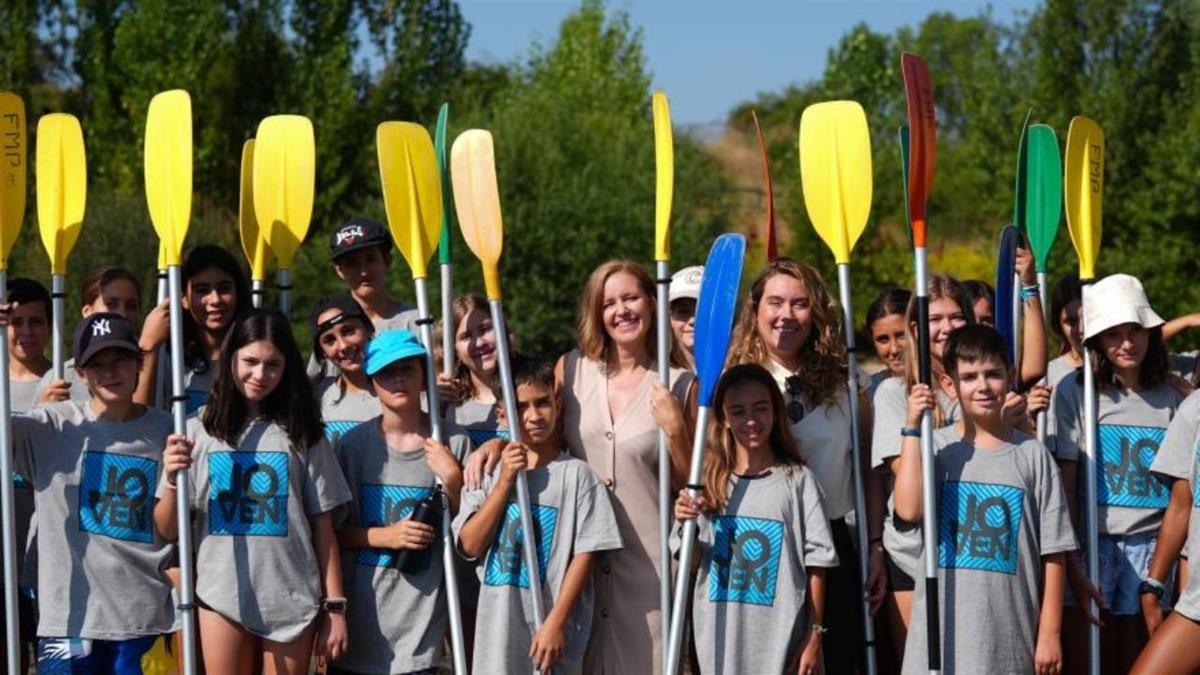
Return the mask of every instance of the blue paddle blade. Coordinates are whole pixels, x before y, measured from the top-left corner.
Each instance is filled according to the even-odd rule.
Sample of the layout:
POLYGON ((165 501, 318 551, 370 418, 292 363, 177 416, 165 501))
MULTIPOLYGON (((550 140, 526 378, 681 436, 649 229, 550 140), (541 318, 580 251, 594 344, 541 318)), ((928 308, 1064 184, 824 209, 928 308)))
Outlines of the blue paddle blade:
POLYGON ((1019 230, 1012 225, 1005 225, 1000 234, 996 268, 994 313, 996 330, 1002 335, 1009 352, 1010 363, 1016 357, 1016 330, 1013 307, 1016 300, 1014 293, 1014 283, 1016 250, 1022 240, 1019 230))
POLYGON ((725 363, 736 305, 745 256, 746 239, 742 234, 725 234, 718 237, 714 243, 705 264, 695 316, 694 350, 697 378, 699 383, 698 402, 700 406, 710 407, 713 393, 725 363))

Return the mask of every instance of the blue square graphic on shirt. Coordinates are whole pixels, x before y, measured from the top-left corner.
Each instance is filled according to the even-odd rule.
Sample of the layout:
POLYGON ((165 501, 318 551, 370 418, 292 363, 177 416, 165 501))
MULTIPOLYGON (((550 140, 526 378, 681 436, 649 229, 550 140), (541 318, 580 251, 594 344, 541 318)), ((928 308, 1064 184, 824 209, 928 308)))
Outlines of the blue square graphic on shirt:
POLYGON ((1015 575, 1017 567, 1019 536, 1023 510, 1024 490, 1015 486, 969 482, 944 482, 941 486, 939 501, 939 563, 942 568, 972 569, 1015 575))
MULTIPOLYGON (((521 526, 519 505, 510 501, 506 506, 504 521, 496 533, 493 543, 488 552, 483 583, 493 586, 514 586, 529 589, 528 569, 525 563, 523 548, 523 530, 521 526)), ((540 577, 544 582, 549 556, 554 538, 559 509, 550 506, 532 505, 532 517, 538 549, 537 554, 540 577)))
POLYGON ((782 521, 738 516, 720 516, 713 519, 714 537, 711 564, 708 581, 710 602, 735 602, 773 607, 784 529, 782 521))
POLYGON ((1193 507, 1200 508, 1200 443, 1198 443, 1195 452, 1195 457, 1193 467, 1192 488, 1193 486, 1193 507))
POLYGON ((82 464, 82 475, 79 487, 79 500, 78 513, 81 530, 121 540, 149 543, 153 541, 153 517, 154 494, 158 473, 158 463, 151 459, 135 456, 101 452, 84 452, 82 464))
POLYGON ((355 421, 336 421, 326 420, 324 423, 324 436, 331 444, 339 438, 343 436, 362 422, 355 421))
POLYGON ((1136 508, 1165 509, 1169 502, 1169 488, 1149 471, 1165 433, 1165 428, 1102 424, 1098 428, 1099 458, 1097 469, 1097 502, 1103 505, 1136 508))
POLYGON ((208 390, 187 389, 185 392, 186 399, 185 404, 185 411, 187 415, 191 415, 201 408, 206 404, 210 394, 208 390))
POLYGON ((283 536, 288 535, 287 506, 289 489, 288 478, 288 454, 284 452, 222 452, 209 455, 210 490, 209 503, 209 532, 216 535, 283 536))
MULTIPOLYGON (((430 487, 371 484, 363 484, 360 491, 359 505, 362 527, 367 528, 385 526, 408 517, 419 502, 427 497, 433 491, 430 487)), ((380 567, 389 567, 395 565, 396 551, 368 548, 359 550, 355 558, 356 563, 360 565, 380 567)), ((423 569, 427 568, 428 560, 419 565, 423 569)), ((426 549, 424 553, 428 554, 432 547, 426 549)))

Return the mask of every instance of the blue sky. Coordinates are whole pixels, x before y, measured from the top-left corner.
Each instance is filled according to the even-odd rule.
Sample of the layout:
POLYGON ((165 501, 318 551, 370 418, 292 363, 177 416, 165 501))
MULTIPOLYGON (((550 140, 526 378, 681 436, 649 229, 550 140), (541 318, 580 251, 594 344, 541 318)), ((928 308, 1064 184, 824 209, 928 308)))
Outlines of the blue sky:
MULTIPOLYGON (((933 11, 949 11, 962 16, 975 16, 990 9, 996 18, 1006 22, 1037 7, 1036 0, 909 0, 905 1, 767 0, 610 0, 609 6, 628 11, 634 24, 641 27, 654 86, 665 90, 671 98, 672 117, 681 124, 723 122, 726 112, 738 103, 754 97, 759 92, 779 90, 789 84, 806 82, 821 75, 827 52, 850 27, 863 20, 875 31, 889 33, 903 25, 914 25, 933 11)), ((555 38, 560 20, 580 3, 576 0, 458 0, 465 18, 473 27, 467 53, 469 60, 488 63, 507 62, 524 55, 534 38, 548 43, 555 38)))

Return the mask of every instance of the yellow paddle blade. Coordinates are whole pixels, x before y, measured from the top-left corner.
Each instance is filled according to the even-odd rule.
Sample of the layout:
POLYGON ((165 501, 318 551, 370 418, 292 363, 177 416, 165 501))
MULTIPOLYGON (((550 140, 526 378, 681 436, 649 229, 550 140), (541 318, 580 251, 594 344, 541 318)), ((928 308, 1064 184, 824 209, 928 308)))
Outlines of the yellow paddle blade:
POLYGON ((260 281, 266 279, 266 270, 272 258, 272 253, 265 240, 264 234, 259 228, 254 207, 253 177, 254 139, 250 139, 244 142, 241 163, 239 202, 239 233, 242 247, 251 270, 251 280, 260 281))
POLYGON ((837 264, 849 264, 852 250, 865 228, 870 211, 872 196, 872 161, 869 132, 865 113, 859 103, 852 101, 834 101, 811 105, 803 111, 800 126, 800 166, 806 209, 817 233, 833 253, 837 264))
POLYGON ((419 124, 407 122, 384 122, 377 127, 377 150, 384 201, 389 227, 394 240, 407 261, 415 278, 426 278, 427 264, 437 245, 441 233, 442 203, 441 181, 432 139, 427 129, 419 124))
POLYGON ((253 186, 254 210, 260 227, 266 236, 267 244, 278 259, 280 268, 290 269, 296 252, 306 237, 311 218, 315 185, 315 142, 312 124, 308 118, 294 115, 276 115, 264 119, 258 127, 253 160, 253 186))
POLYGON ((168 260, 167 248, 164 242, 160 240, 158 249, 157 266, 157 270, 165 270, 168 266, 167 260, 168 260))
POLYGON ((27 123, 24 103, 20 97, 10 92, 0 92, 0 270, 7 268, 7 256, 21 229, 26 205, 27 166, 27 123))
POLYGON ((664 92, 658 91, 653 96, 653 111, 656 159, 655 261, 667 261, 670 257, 670 220, 673 197, 674 172, 673 139, 668 100, 664 92))
POLYGON ((1064 192, 1067 222, 1071 240, 1079 260, 1079 275, 1082 280, 1094 279, 1096 262, 1099 254, 1102 231, 1102 201, 1104 173, 1104 135, 1102 130, 1094 121, 1082 116, 1075 116, 1070 123, 1066 145, 1064 175, 1064 192))
POLYGON ((189 225, 192 193, 192 121, 190 95, 184 90, 173 90, 157 94, 151 101, 147 121, 144 151, 144 164, 146 197, 151 219, 165 253, 167 266, 179 265, 182 249, 189 225))
POLYGON ((51 274, 65 274, 67 260, 81 229, 85 209, 87 185, 86 162, 82 132, 78 119, 68 114, 57 113, 44 116, 39 120, 37 131, 36 164, 36 183, 39 226, 41 237, 51 263, 51 274))
POLYGON ((465 242, 482 263, 488 299, 501 299, 498 265, 503 246, 503 228, 495 166, 492 134, 485 130, 473 129, 465 131, 456 138, 451 149, 451 173, 456 211, 465 242))

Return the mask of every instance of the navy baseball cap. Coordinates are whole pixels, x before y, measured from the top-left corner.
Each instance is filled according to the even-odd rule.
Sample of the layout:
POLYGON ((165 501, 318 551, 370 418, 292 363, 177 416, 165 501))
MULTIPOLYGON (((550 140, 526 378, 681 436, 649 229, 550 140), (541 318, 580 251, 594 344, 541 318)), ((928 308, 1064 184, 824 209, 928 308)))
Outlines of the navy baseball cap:
POLYGON ((122 349, 137 355, 141 353, 133 325, 121 315, 114 313, 101 312, 92 314, 85 318, 77 325, 74 335, 74 358, 76 366, 83 367, 96 354, 105 349, 112 348, 122 349))
POLYGON ((427 353, 423 345, 411 331, 405 330, 390 330, 381 333, 371 340, 367 346, 364 360, 364 371, 368 377, 373 376, 391 364, 404 359, 416 356, 421 357, 426 357, 427 353))
POLYGON ((330 241, 331 257, 335 260, 346 253, 370 247, 379 246, 389 251, 392 246, 392 238, 387 229, 380 224, 372 220, 364 218, 353 218, 333 231, 330 241))

